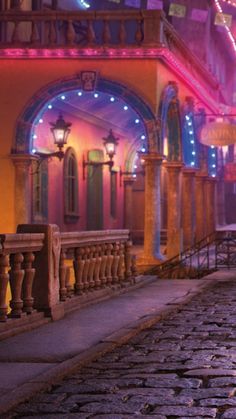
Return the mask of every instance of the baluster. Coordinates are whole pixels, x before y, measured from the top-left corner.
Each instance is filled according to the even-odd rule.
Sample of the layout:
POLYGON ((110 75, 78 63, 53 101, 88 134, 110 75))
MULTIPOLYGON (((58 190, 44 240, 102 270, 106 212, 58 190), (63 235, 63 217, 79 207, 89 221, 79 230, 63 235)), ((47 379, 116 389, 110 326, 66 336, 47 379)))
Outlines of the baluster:
POLYGON ((56 43, 57 33, 56 35, 55 23, 52 19, 49 23, 49 35, 48 37, 49 45, 52 45, 56 43))
POLYGON ((91 246, 90 249, 90 262, 88 274, 89 287, 92 288, 95 286, 94 276, 94 272, 95 268, 96 258, 95 259, 94 255, 96 248, 93 246, 91 246))
POLYGON ((65 282, 65 286, 67 291, 66 293, 67 297, 71 298, 73 294, 73 288, 70 281, 70 276, 71 268, 72 267, 68 266, 66 268, 65 282))
POLYGON ((90 262, 90 248, 88 247, 85 248, 84 259, 85 264, 84 262, 83 278, 84 288, 85 290, 89 289, 88 272, 89 272, 90 262))
POLYGON ((61 249, 60 259, 59 266, 59 274, 60 290, 59 289, 60 296, 60 300, 65 302, 67 294, 66 281, 66 275, 67 267, 65 263, 66 255, 66 253, 64 249, 61 249))
POLYGON ((84 288, 83 279, 83 274, 85 261, 83 260, 84 252, 85 252, 83 248, 77 248, 75 252, 74 268, 75 278, 75 293, 77 294, 81 294, 84 288))
POLYGON ((119 250, 119 256, 118 273, 118 277, 120 282, 124 281, 125 275, 125 262, 124 251, 125 247, 123 243, 120 243, 119 250))
POLYGON ((118 273, 119 255, 119 247, 118 243, 115 243, 113 246, 113 255, 112 272, 112 281, 113 283, 117 283, 118 281, 118 273))
POLYGON ((100 272, 102 259, 101 254, 102 249, 101 246, 97 245, 95 247, 95 264, 94 275, 95 287, 98 288, 101 284, 102 282, 99 276, 100 276, 100 272))
POLYGON ((94 45, 96 40, 95 35, 95 33, 93 27, 92 20, 87 20, 87 32, 86 36, 87 40, 87 43, 92 46, 93 45, 94 45))
POLYGON ((10 262, 11 266, 10 275, 10 282, 11 294, 12 298, 10 302, 11 311, 10 316, 11 317, 20 318, 22 314, 23 302, 21 298, 22 292, 22 286, 24 275, 24 271, 25 270, 21 269, 21 265, 24 259, 23 255, 21 253, 17 253, 15 254, 10 256, 10 262))
POLYGON ((106 275, 106 280, 108 284, 111 284, 112 282, 112 276, 111 269, 113 260, 112 249, 113 251, 113 246, 110 242, 107 246, 107 258, 106 275))
POLYGON ((27 313, 27 314, 31 314, 33 311, 33 307, 34 299, 32 295, 32 292, 33 282, 35 274, 35 270, 32 266, 32 262, 33 263, 35 259, 35 255, 31 252, 28 252, 24 254, 24 259, 23 266, 25 274, 24 276, 22 289, 23 305, 23 311, 27 313))
POLYGON ((120 22, 119 35, 119 40, 120 46, 124 46, 125 44, 126 39, 127 35, 126 33, 125 22, 123 18, 120 22))
POLYGON ((75 41, 76 35, 73 24, 74 23, 70 20, 69 19, 67 28, 66 33, 66 43, 69 45, 73 45, 75 41))
POLYGON ((9 268, 9 256, 7 255, 0 255, 0 322, 5 322, 7 319, 7 314, 8 308, 6 303, 7 285, 8 287, 9 277, 9 272, 8 274, 9 268))
POLYGON ((101 264, 100 275, 101 283, 102 285, 106 285, 107 281, 106 275, 107 257, 106 252, 107 246, 106 244, 102 244, 101 249, 101 264))
POLYGON ((136 259, 136 255, 132 255, 131 260, 131 267, 132 279, 132 283, 135 283, 135 279, 137 275, 137 268, 136 259))
POLYGON ((18 43, 20 42, 20 38, 19 23, 21 22, 16 21, 12 24, 14 24, 14 28, 13 30, 11 42, 14 44, 14 43, 18 43))
POLYGON ((131 279, 132 272, 131 271, 131 251, 130 253, 131 247, 131 242, 129 241, 128 240, 125 244, 125 280, 128 281, 131 279))
POLYGON ((104 20, 103 23, 104 21, 104 26, 102 36, 103 45, 104 44, 106 45, 110 43, 111 39, 110 29, 108 20, 104 20))
POLYGON ((39 39, 39 34, 37 24, 36 22, 32 21, 32 29, 30 41, 31 44, 35 44, 38 43, 39 39))
POLYGON ((138 45, 140 45, 143 40, 143 35, 142 24, 142 20, 138 20, 137 23, 137 27, 135 35, 135 40, 138 45))

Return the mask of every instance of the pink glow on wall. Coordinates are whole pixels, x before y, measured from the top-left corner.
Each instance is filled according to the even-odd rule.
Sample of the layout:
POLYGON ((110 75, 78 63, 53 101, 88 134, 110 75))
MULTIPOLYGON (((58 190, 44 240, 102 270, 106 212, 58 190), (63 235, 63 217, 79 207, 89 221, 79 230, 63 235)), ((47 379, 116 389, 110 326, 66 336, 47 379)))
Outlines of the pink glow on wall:
MULTIPOLYGON (((65 150, 71 146, 74 150, 77 158, 79 181, 79 218, 74 224, 67 224, 64 219, 63 184, 63 162, 55 158, 50 159, 48 166, 48 197, 50 195, 48 211, 48 222, 59 224, 61 231, 65 231, 86 230, 87 226, 87 199, 87 175, 88 177, 87 167, 85 172, 86 180, 83 179, 83 170, 82 165, 83 155, 86 161, 88 150, 98 149, 103 151, 103 137, 107 136, 108 130, 92 124, 64 112, 63 113, 64 120, 72 122, 71 130, 65 150)), ((123 228, 123 188, 119 188, 118 176, 117 172, 117 218, 113 219, 110 214, 110 174, 108 166, 103 166, 103 225, 104 229, 114 229, 123 228)), ((55 121, 58 115, 53 108, 46 111, 36 122, 34 127, 33 142, 33 148, 37 150, 46 152, 55 151, 55 147, 53 143, 52 133, 50 131, 50 122, 55 121)), ((125 141, 128 138, 121 138, 114 159, 114 163, 116 167, 121 166, 125 153, 125 141)), ((104 152, 104 161, 108 159, 104 152)))
POLYGON ((63 58, 68 59, 68 58, 75 59, 84 57, 89 58, 101 58, 105 60, 116 58, 123 58, 125 59, 139 56, 142 60, 143 58, 162 59, 166 61, 180 78, 181 77, 188 84, 200 100, 214 112, 218 112, 218 103, 214 96, 216 89, 212 89, 212 93, 207 89, 207 85, 202 84, 192 75, 191 68, 188 70, 185 66, 171 51, 164 47, 162 48, 124 48, 114 49, 110 48, 105 51, 98 48, 77 49, 73 48, 69 49, 19 49, 6 49, 0 50, 0 58, 26 58, 31 59, 40 58, 48 59, 52 58, 63 59, 63 58))

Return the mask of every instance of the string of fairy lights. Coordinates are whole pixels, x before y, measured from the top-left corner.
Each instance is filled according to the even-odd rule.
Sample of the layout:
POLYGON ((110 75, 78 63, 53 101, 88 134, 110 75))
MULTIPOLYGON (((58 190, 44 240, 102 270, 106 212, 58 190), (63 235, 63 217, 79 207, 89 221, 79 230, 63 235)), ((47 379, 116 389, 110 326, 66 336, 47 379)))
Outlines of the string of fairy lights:
MULTIPOLYGON (((224 15, 223 10, 219 1, 220 0, 214 0, 217 11, 222 15, 222 18, 226 32, 227 36, 230 41, 232 45, 233 49, 235 52, 236 54, 236 42, 232 33, 229 26, 228 26, 225 17, 224 19, 224 15)), ((231 5, 236 7, 236 1, 230 0, 222 0, 225 2, 231 5)))

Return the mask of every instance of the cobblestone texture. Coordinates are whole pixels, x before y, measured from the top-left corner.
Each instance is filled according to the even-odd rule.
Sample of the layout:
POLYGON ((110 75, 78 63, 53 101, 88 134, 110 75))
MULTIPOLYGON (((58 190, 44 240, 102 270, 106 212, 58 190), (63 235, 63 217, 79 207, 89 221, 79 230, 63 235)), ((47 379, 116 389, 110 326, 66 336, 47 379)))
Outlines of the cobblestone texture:
POLYGON ((89 364, 51 388, 49 392, 41 394, 28 402, 20 405, 8 414, 7 418, 80 419, 124 419, 134 417, 165 419, 215 418, 219 419, 236 418, 236 282, 222 282, 194 297, 192 301, 166 317, 149 329, 144 330, 126 344, 117 348, 112 352, 89 364))

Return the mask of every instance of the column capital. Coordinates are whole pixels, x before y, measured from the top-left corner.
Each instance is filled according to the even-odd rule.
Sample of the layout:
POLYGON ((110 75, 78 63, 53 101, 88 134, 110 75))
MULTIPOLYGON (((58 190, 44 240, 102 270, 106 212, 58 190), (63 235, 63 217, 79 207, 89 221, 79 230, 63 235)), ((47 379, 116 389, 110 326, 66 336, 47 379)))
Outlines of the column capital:
POLYGON ((163 160, 163 155, 160 155, 162 154, 152 152, 152 153, 143 154, 141 155, 143 160, 145 161, 145 164, 150 163, 157 164, 161 164, 163 160))
POLYGON ((183 167, 183 163, 181 162, 168 162, 168 161, 164 163, 164 167, 169 170, 174 171, 175 171, 179 172, 183 167))
POLYGON ((136 180, 135 176, 134 178, 133 175, 129 174, 131 175, 123 175, 123 182, 126 183, 134 183, 136 180))
POLYGON ((37 161, 38 159, 39 158, 33 155, 27 154, 11 154, 10 157, 14 165, 17 166, 29 167, 33 161, 37 161))
POLYGON ((188 176, 191 177, 196 175, 196 170, 193 168, 187 167, 183 167, 182 172, 184 176, 188 176))

